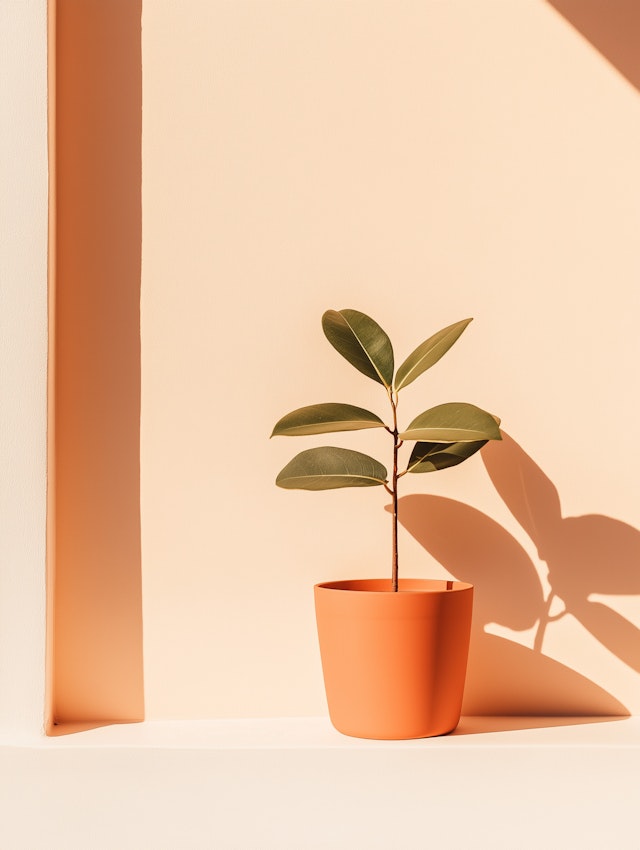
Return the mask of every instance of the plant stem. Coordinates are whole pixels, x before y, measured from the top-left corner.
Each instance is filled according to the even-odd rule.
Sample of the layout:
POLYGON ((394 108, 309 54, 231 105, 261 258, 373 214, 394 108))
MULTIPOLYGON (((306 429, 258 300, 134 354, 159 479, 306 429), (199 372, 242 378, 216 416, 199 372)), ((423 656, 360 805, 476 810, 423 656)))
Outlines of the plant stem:
POLYGON ((398 592, 398 476, 398 450, 402 443, 398 437, 397 414, 397 393, 394 399, 393 391, 389 390, 389 397, 393 412, 393 429, 392 434, 394 442, 393 453, 393 466, 391 486, 392 504, 392 511, 393 515, 392 524, 392 592, 398 592))

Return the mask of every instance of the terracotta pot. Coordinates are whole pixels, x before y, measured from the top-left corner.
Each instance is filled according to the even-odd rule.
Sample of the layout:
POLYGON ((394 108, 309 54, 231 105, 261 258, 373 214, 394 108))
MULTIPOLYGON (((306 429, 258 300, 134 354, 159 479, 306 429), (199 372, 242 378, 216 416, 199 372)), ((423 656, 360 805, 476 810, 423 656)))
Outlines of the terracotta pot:
POLYGON ((321 657, 330 718, 336 730, 351 736, 378 739, 404 739, 435 736, 451 732, 459 722, 468 654, 474 587, 468 583, 418 579, 400 579, 398 592, 392 592, 390 579, 367 579, 320 583, 314 589, 321 657))

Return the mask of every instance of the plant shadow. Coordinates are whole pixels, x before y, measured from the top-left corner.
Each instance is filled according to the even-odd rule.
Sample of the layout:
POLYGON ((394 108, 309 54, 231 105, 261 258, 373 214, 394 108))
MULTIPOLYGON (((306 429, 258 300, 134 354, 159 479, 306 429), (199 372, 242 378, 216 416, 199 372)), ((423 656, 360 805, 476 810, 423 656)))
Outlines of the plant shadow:
POLYGON ((571 716, 576 717, 628 716, 628 710, 618 699, 577 671, 543 654, 544 632, 564 616, 571 615, 603 645, 632 669, 640 672, 640 630, 606 604, 590 600, 590 594, 640 594, 640 532, 625 523, 600 515, 562 518, 557 490, 547 476, 509 435, 503 432, 503 443, 484 447, 481 455, 494 486, 517 521, 528 534, 548 568, 550 591, 546 596, 535 565, 521 544, 499 524, 475 508, 450 499, 428 495, 409 495, 399 500, 399 520, 418 542, 456 578, 475 585, 474 616, 463 715, 571 716), (484 630, 491 622, 518 632, 536 628, 532 649, 484 630), (556 597, 564 606, 560 613, 550 614, 556 597))
POLYGON ((486 734, 497 732, 506 732, 533 729, 553 728, 622 721, 628 718, 629 714, 624 715, 596 717, 592 716, 504 716, 463 716, 455 730, 450 735, 455 736, 486 734))

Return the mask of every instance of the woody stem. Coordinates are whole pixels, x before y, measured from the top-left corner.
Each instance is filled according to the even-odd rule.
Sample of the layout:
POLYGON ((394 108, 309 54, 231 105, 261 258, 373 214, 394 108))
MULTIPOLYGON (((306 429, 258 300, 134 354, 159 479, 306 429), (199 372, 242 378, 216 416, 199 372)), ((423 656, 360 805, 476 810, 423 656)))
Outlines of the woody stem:
POLYGON ((398 481, 398 450, 402 443, 398 436, 397 415, 397 394, 394 399, 392 391, 390 389, 389 396, 393 412, 393 429, 392 434, 394 442, 393 453, 393 466, 391 484, 392 506, 392 591, 398 592, 398 489, 397 485, 398 481))

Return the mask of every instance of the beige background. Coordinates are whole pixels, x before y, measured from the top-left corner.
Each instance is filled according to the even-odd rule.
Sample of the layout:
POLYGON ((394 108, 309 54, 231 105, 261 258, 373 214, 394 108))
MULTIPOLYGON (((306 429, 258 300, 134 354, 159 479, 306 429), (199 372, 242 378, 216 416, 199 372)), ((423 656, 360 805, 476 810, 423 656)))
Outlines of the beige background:
MULTIPOLYGON (((307 247, 298 247, 300 294, 285 274, 303 224, 292 213, 273 218, 261 201, 265 229, 285 228, 286 246, 260 247, 277 270, 254 269, 250 287, 267 279, 297 324, 286 331, 271 298, 263 297, 265 318, 301 347, 313 344, 313 372, 308 385, 295 381, 299 366, 262 331, 264 347, 287 374, 280 387, 247 364, 231 405, 237 423, 248 419, 244 388, 259 398, 257 483, 216 475, 218 459, 237 455, 240 471, 250 467, 245 454, 221 430, 213 393, 185 413, 164 403, 179 395, 174 369, 196 399, 213 379, 188 388, 197 359, 196 342, 183 328, 200 317, 196 309, 163 320, 175 342, 162 369, 163 342, 145 347, 145 373, 156 370, 158 418, 150 418, 153 382, 145 381, 145 567, 149 705, 154 714, 323 710, 309 609, 309 584, 321 576, 361 569, 360 551, 376 552, 378 493, 321 494, 310 509, 307 494, 280 493, 269 483, 280 462, 305 441, 269 445, 261 434, 283 410, 310 399, 360 393, 373 407, 376 387, 348 369, 323 341, 317 324, 320 310, 350 302, 370 310, 409 347, 437 324, 474 310, 478 320, 445 363, 407 394, 407 412, 446 392, 445 381, 502 413, 509 428, 558 486, 567 515, 596 510, 638 526, 634 488, 638 457, 630 441, 636 410, 634 377, 637 262, 631 240, 636 223, 637 94, 547 6, 514 3, 514 31, 539 45, 556 43, 553 65, 565 88, 540 91, 538 114, 544 116, 553 98, 565 99, 562 120, 549 127, 545 166, 555 165, 551 141, 562 130, 592 167, 563 180, 560 160, 551 171, 559 187, 517 175, 529 187, 516 224, 505 216, 514 246, 476 216, 505 292, 523 280, 508 274, 519 245, 528 246, 524 294, 535 284, 568 298, 583 287, 561 351, 562 373, 557 378, 547 353, 536 363, 526 328, 508 334, 501 319, 519 316, 515 293, 502 313, 498 299, 473 295, 471 281, 497 288, 487 259, 440 244, 450 222, 462 219, 470 243, 469 211, 440 202, 443 219, 435 244, 408 226, 395 277, 370 259, 385 253, 383 242, 344 239, 345 249, 326 270, 331 247, 310 231, 307 247), (535 251, 521 224, 548 237, 565 210, 562 239, 535 251), (579 429, 571 446, 567 439, 587 404, 600 433, 579 429), (282 593, 277 614, 260 634, 260 606, 282 593), (425 314, 398 300, 397 281, 409 283, 425 314), (432 288, 412 269, 420 239, 432 288), (239 602, 244 577, 260 575, 263 563, 265 579, 239 602), (232 552, 234 582, 221 580, 222 556, 232 552), (609 395, 615 401, 615 434, 601 410, 609 395), (488 366, 465 379, 465 367, 483 356, 488 366), (216 544, 216 534, 231 515, 229 542, 216 544), (219 484, 231 488, 230 510, 222 511, 219 484), (166 552, 160 534, 163 509, 169 521, 166 552), (584 89, 582 107, 573 111, 579 78, 584 89), (276 684, 258 686, 260 665, 276 684), (215 465, 203 451, 215 436, 215 465), (241 560, 243 547, 257 560, 241 560), (362 249, 348 261, 352 244, 362 249), (554 203, 544 205, 545 186, 554 203), (551 404, 553 419, 540 415, 551 404)), ((401 833, 409 844, 424 828, 425 805, 454 816, 462 799, 472 818, 433 817, 453 842, 468 848, 471 832, 511 836, 552 798, 563 798, 552 825, 560 844, 582 846, 605 835, 619 848, 635 846, 630 801, 636 788, 635 721, 506 732, 549 721, 465 721, 462 735, 427 742, 426 760, 405 748, 382 746, 385 771, 379 771, 380 745, 334 736, 326 723, 283 721, 242 724, 126 725, 59 739, 41 739, 44 680, 47 174, 46 149, 46 5, 44 0, 0 1, 0 361, 0 736, 3 747, 3 833, 14 847, 137 847, 166 842, 192 847, 254 844, 299 847, 312 835, 334 846, 351 846, 373 808, 383 813, 369 829, 370 846, 391 846, 401 833), (374 804, 388 799, 388 775, 401 777, 393 807, 374 804), (318 822, 318 807, 341 815, 318 822), (256 817, 239 819, 250 799, 256 817)), ((544 647, 637 707, 636 677, 569 618, 544 647)), ((482 463, 470 464, 446 477, 411 480, 412 489, 449 494, 487 511, 537 554, 490 486, 482 463)), ((213 287, 211 299, 232 306, 241 299, 223 293, 219 242, 203 264, 201 281, 213 287)), ((174 278, 196 307, 196 278, 164 269, 156 257, 156 303, 174 278)), ((179 227, 189 220, 187 202, 160 196, 155 212, 179 227)), ((159 304, 149 311, 152 278, 145 277, 145 337, 162 336, 159 304)), ((526 304, 547 346, 560 319, 544 317, 532 296, 526 304)), ((549 819, 537 819, 518 846, 539 847, 549 837, 549 819)), ((600 597, 638 623, 638 597, 600 597)), ((422 550, 405 535, 403 550, 416 572, 428 569, 422 550)), ((236 269, 259 262, 242 249, 225 265, 230 286, 236 269)), ((169 231, 176 257, 186 261, 188 228, 169 231)), ((340 229, 318 213, 326 243, 339 242, 340 229)), ((383 211, 388 233, 402 236, 391 212, 383 211)), ((164 134, 174 147, 178 130, 167 117, 164 134)), ((157 189, 174 166, 156 164, 157 189)), ((535 152, 524 139, 518 162, 524 165, 535 152)), ((344 226, 346 208, 336 201, 332 215, 344 226)), ((147 261, 170 244, 146 245, 147 261)), ((193 50, 185 48, 174 68, 188 62, 193 50)), ((556 308, 565 321, 572 313, 562 301, 556 308)), ((156 115, 173 103, 156 98, 156 115)), ((234 347, 226 334, 223 341, 229 361, 234 347)), ((160 25, 159 48, 171 31, 160 25)), ((353 215, 349 232, 365 226, 353 215)), ((181 39, 162 47, 169 57, 181 39)), ((204 321, 203 349, 211 337, 204 321)), ((499 207, 487 198, 494 219, 499 207)))
MULTIPOLYGON (((320 714, 325 710, 314 630, 311 585, 324 579, 388 574, 389 524, 383 491, 284 492, 272 484, 283 463, 315 440, 267 440, 275 420, 292 408, 318 401, 347 401, 384 412, 384 393, 331 350, 319 326, 324 309, 352 307, 372 314, 390 334, 400 360, 420 341, 443 325, 471 315, 476 319, 446 360, 405 391, 401 412, 406 419, 440 401, 467 399, 501 415, 505 429, 557 488, 564 517, 596 513, 640 528, 636 485, 640 462, 635 440, 639 408, 636 387, 640 196, 640 101, 638 91, 560 15, 542 0, 417 2, 223 2, 148 0, 143 7, 142 537, 146 705, 149 718, 320 714)), ((542 652, 604 689, 632 712, 640 708, 636 654, 622 659, 569 614, 546 628, 542 652)), ((524 549, 541 594, 547 569, 526 529, 515 521, 477 457, 462 468, 403 481, 405 494, 432 494, 458 500, 490 517, 524 549)), ((606 553, 597 567, 608 595, 594 596, 616 613, 607 642, 638 633, 640 606, 631 579, 613 596, 606 553)), ((403 575, 445 576, 447 571, 405 532, 400 543, 403 575)), ((534 620, 509 630, 508 619, 484 629, 531 650, 536 633, 534 620)), ((385 435, 359 433, 330 440, 386 458, 385 435)), ((488 704, 480 682, 470 698, 476 711, 488 704)), ((563 564, 580 571, 580 556, 570 552, 563 564)))

